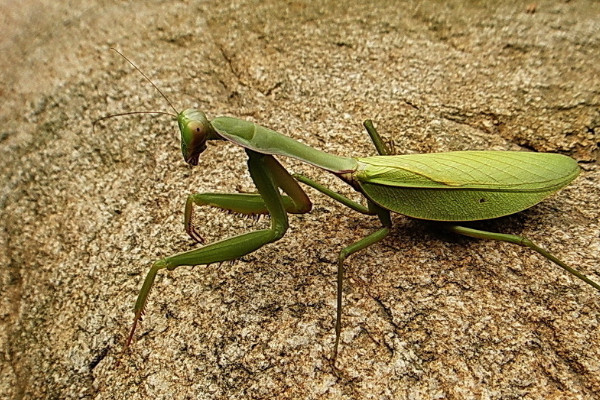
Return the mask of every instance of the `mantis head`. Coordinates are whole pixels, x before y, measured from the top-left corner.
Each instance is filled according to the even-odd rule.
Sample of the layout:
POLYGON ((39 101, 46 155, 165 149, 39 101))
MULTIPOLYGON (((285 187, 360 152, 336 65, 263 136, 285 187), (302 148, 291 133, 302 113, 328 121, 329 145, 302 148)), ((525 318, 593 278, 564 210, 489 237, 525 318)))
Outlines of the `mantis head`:
POLYGON ((178 112, 166 95, 153 83, 151 79, 130 60, 115 48, 110 48, 122 57, 151 84, 166 101, 175 113, 160 111, 141 111, 127 112, 114 114, 99 118, 93 121, 92 130, 98 122, 114 117, 137 114, 160 114, 176 116, 181 134, 181 147, 184 160, 189 164, 193 166, 197 166, 199 156, 206 148, 206 141, 213 139, 222 139, 216 132, 208 120, 203 112, 195 109, 187 109, 181 112, 178 112))
POLYGON ((181 148, 183 156, 186 162, 193 166, 197 166, 199 156, 206 148, 206 141, 215 137, 216 133, 203 112, 193 109, 186 109, 177 115, 178 124, 181 134, 181 148))

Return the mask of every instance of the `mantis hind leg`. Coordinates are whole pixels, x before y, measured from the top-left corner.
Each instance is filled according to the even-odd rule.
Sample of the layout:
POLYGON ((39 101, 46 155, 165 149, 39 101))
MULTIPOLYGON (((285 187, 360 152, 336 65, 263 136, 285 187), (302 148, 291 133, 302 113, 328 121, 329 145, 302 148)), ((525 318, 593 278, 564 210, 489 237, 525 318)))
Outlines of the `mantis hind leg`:
MULTIPOLYGON (((184 222, 185 230, 191 238, 200 243, 204 243, 204 239, 198 234, 192 222, 194 205, 199 206, 207 205, 236 213, 248 215, 264 215, 269 213, 268 207, 262 194, 258 193, 201 193, 188 196, 185 207, 184 218, 184 222)), ((286 213, 301 214, 310 212, 312 205, 310 200, 298 183, 280 163, 274 157, 266 157, 264 161, 267 168, 276 186, 282 189, 286 195, 280 196, 286 213)))
POLYGON ((587 277, 580 272, 569 266, 549 252, 543 248, 540 247, 525 237, 514 235, 497 233, 479 230, 456 225, 447 225, 446 229, 452 232, 462 235, 480 239, 488 239, 508 242, 527 247, 541 255, 591 286, 600 291, 600 285, 587 277))
POLYGON ((158 271, 164 269, 172 270, 180 266, 188 266, 203 265, 222 262, 236 259, 254 251, 266 244, 281 239, 288 227, 288 220, 287 215, 278 186, 275 182, 277 178, 272 175, 271 167, 274 160, 272 156, 264 155, 247 150, 249 156, 248 165, 251 176, 264 202, 266 208, 271 216, 271 228, 247 233, 210 244, 197 249, 170 256, 157 261, 153 265, 147 275, 138 296, 135 306, 135 319, 125 346, 125 350, 132 341, 138 321, 141 319, 149 292, 153 284, 158 271))
POLYGON ((345 259, 354 253, 382 240, 389 234, 392 223, 391 222, 390 212, 370 202, 370 206, 377 214, 382 223, 383 227, 360 240, 342 249, 338 256, 337 273, 337 295, 336 310, 335 339, 334 350, 332 359, 334 363, 337 357, 342 327, 343 297, 343 281, 345 272, 344 263, 345 259))

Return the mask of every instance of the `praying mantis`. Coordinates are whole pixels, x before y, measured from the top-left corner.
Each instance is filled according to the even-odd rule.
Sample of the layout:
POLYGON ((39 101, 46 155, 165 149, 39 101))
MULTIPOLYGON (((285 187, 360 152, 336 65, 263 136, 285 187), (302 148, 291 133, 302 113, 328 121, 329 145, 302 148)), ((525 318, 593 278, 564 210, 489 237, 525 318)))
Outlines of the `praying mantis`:
MULTIPOLYGON (((225 141, 245 150, 250 175, 257 189, 257 193, 202 193, 189 195, 185 204, 184 225, 186 233, 199 244, 205 243, 192 221, 194 206, 207 206, 249 216, 270 215, 270 227, 236 236, 202 246, 196 249, 165 257, 154 262, 146 276, 134 307, 135 317, 125 347, 131 344, 138 323, 142 317, 149 294, 158 272, 164 269, 171 271, 181 266, 207 265, 235 260, 283 237, 288 227, 288 214, 304 214, 311 211, 312 203, 300 184, 305 184, 358 213, 377 217, 382 225, 379 229, 342 249, 337 260, 337 290, 335 336, 332 360, 337 358, 342 327, 344 263, 349 256, 386 238, 392 227, 392 212, 419 219, 439 222, 444 229, 457 234, 480 239, 489 239, 517 244, 533 250, 599 291, 600 285, 566 264, 544 249, 522 236, 490 232, 462 226, 461 222, 491 219, 515 213, 531 207, 569 184, 579 173, 579 165, 572 158, 559 154, 513 151, 463 151, 421 154, 393 155, 370 120, 363 123, 379 155, 353 158, 332 155, 306 145, 284 135, 251 122, 229 117, 218 117, 209 121, 202 111, 191 109, 178 112, 169 100, 140 69, 119 52, 169 103, 175 114, 159 112, 176 118, 181 135, 181 150, 185 162, 196 167, 200 156, 207 148, 207 140, 225 141), (335 175, 364 197, 365 206, 300 174, 290 174, 279 161, 278 157, 290 157, 335 175)), ((103 119, 134 113, 121 113, 98 119, 95 123, 103 119)))

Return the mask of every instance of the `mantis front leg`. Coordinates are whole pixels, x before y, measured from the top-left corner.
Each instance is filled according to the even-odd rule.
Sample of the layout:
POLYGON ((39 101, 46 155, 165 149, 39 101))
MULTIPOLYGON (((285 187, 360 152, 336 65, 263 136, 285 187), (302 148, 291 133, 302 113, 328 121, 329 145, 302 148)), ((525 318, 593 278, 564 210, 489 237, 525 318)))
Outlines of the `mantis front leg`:
MULTIPOLYGON (((200 243, 204 242, 203 238, 197 233, 192 223, 193 211, 193 205, 199 206, 206 205, 237 213, 248 215, 261 215, 270 213, 262 194, 230 193, 201 193, 188 196, 186 203, 184 217, 184 223, 185 229, 190 237, 200 243)), ((276 185, 288 195, 280 196, 284 208, 286 212, 296 214, 301 214, 310 212, 312 205, 309 198, 298 184, 298 183, 278 161, 271 156, 265 156, 265 166, 269 171, 275 181, 276 185)))
MULTIPOLYGON (((148 273, 138 296, 135 306, 135 318, 125 348, 129 346, 133 338, 137 324, 143 313, 149 292, 154 282, 157 272, 162 269, 173 270, 180 266, 186 265, 191 266, 212 264, 237 259, 256 250, 266 244, 276 241, 282 237, 288 228, 288 218, 283 198, 279 191, 280 187, 288 196, 296 211, 310 210, 311 203, 297 183, 281 165, 271 156, 246 150, 249 158, 248 165, 250 174, 258 190, 258 194, 251 197, 253 204, 260 204, 271 217, 271 228, 247 233, 210 244, 203 247, 164 258, 155 262, 148 273), (261 198, 259 202, 257 196, 261 198)), ((236 211, 235 207, 228 208, 229 201, 237 195, 220 195, 225 200, 221 202, 215 200, 215 206, 236 211)))

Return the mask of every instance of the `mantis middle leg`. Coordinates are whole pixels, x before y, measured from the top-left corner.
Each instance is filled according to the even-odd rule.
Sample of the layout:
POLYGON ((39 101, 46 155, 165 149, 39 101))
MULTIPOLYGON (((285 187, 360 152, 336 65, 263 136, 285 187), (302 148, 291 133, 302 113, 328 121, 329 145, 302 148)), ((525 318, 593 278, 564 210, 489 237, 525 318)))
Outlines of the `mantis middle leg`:
POLYGON ((383 227, 364 238, 342 249, 338 257, 337 272, 337 290, 335 336, 334 352, 332 359, 334 363, 337 357, 342 326, 341 322, 343 306, 343 282, 345 271, 343 263, 350 255, 384 239, 389 234, 392 223, 389 210, 384 209, 367 199, 368 208, 302 175, 294 174, 293 177, 352 209, 363 214, 370 215, 377 215, 382 223, 383 227))
MULTIPOLYGON (((393 151, 391 150, 389 145, 384 142, 380 135, 375 128, 371 120, 365 120, 363 124, 367 131, 372 141, 376 148, 379 155, 392 155, 393 151)), ((393 144, 391 141, 389 144, 393 144)))
POLYGON ((373 210, 378 215, 383 227, 360 240, 342 249, 339 254, 337 268, 337 308, 336 312, 335 337, 334 351, 332 360, 334 364, 337 356, 340 338, 342 325, 341 321, 342 317, 343 295, 343 280, 345 272, 344 263, 345 259, 354 253, 382 240, 389 234, 392 223, 389 210, 384 209, 369 201, 369 209, 373 210))

